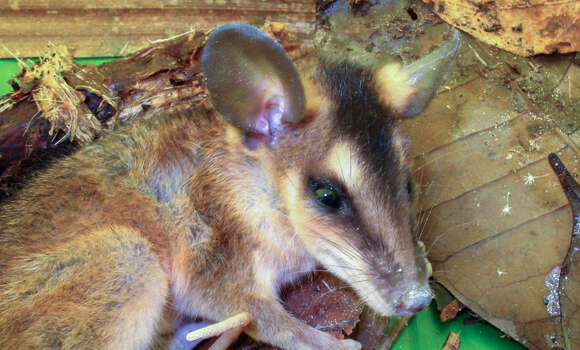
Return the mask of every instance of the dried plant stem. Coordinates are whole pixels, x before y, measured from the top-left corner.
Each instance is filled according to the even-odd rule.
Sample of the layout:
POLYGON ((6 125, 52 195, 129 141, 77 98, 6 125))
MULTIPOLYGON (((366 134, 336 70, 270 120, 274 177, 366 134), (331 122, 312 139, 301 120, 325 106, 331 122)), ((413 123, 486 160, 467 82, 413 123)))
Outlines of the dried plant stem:
POLYGON ((251 322, 251 315, 246 312, 242 312, 215 324, 196 330, 187 334, 186 336, 186 340, 191 342, 197 340, 204 339, 212 337, 221 335, 227 331, 240 329, 241 330, 251 322))

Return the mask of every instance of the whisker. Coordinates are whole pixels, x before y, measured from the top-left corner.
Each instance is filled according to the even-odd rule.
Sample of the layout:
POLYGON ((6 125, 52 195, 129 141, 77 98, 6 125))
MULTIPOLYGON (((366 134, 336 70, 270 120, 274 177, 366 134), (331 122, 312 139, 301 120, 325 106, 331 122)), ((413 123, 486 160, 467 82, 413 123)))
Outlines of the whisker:
POLYGON ((427 251, 426 252, 427 257, 430 253, 432 249, 435 245, 444 235, 445 234, 440 234, 442 235, 437 236, 433 241, 431 245, 427 251))
MULTIPOLYGON (((309 233, 304 233, 305 237, 306 236, 314 237, 324 242, 328 243, 331 247, 336 248, 344 254, 351 258, 365 261, 366 257, 362 256, 360 252, 356 248, 351 245, 344 246, 339 243, 332 240, 314 231, 309 231, 309 233)), ((345 241, 345 243, 349 244, 351 242, 345 241)))
POLYGON ((431 215, 432 211, 433 211, 433 207, 431 207, 426 215, 426 217, 423 223, 419 234, 418 239, 420 241, 424 232, 431 215))

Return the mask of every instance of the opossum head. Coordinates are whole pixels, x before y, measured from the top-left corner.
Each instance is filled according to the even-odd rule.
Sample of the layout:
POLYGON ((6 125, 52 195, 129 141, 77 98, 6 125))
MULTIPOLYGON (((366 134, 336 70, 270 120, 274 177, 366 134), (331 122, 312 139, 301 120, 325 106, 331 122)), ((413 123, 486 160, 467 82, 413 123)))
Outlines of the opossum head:
POLYGON ((408 315, 423 309, 430 303, 432 296, 428 283, 430 268, 423 247, 415 238, 412 227, 412 206, 409 193, 410 173, 407 160, 408 142, 402 128, 402 119, 421 113, 440 84, 457 43, 449 44, 410 66, 389 65, 374 69, 365 69, 353 63, 336 63, 322 62, 317 72, 307 77, 300 75, 279 44, 261 31, 248 25, 230 24, 217 29, 210 38, 204 50, 202 61, 208 88, 215 107, 227 120, 245 133, 246 148, 267 150, 264 167, 276 177, 277 190, 296 238, 300 240, 305 248, 320 264, 350 285, 373 309, 384 315, 408 315))

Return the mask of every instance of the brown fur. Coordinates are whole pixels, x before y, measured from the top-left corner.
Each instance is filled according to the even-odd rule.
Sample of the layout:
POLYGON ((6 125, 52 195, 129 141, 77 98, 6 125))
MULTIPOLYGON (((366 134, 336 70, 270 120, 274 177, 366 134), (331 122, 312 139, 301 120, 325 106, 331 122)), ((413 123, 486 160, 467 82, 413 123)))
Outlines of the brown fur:
POLYGON ((97 349, 145 349, 164 345, 163 333, 170 333, 181 314, 218 321, 247 310, 254 320, 247 332, 253 337, 286 349, 355 349, 355 343, 338 340, 301 323, 287 313, 278 299, 279 287, 314 269, 322 258, 336 274, 347 281, 366 280, 353 287, 375 308, 385 314, 394 313, 394 301, 418 280, 425 284, 424 260, 410 234, 409 207, 385 202, 385 193, 377 189, 357 145, 349 138, 334 137, 333 102, 314 87, 317 91, 307 104, 307 117, 282 135, 276 146, 261 145, 256 151, 244 147, 244 133, 225 122, 215 111, 199 110, 140 122, 106 136, 39 175, 11 201, 0 208, 0 349, 92 348, 97 349), (335 146, 350 152, 343 157, 358 175, 350 179, 349 191, 360 212, 356 222, 340 221, 321 215, 306 190, 306 175, 317 174, 331 178, 345 176, 327 158, 335 146), (402 269, 390 274, 372 266, 384 264, 402 269), (338 254, 328 258, 326 250, 334 247, 338 254), (368 230, 368 236, 357 235, 361 227, 368 230), (378 289, 378 294, 365 293, 368 288, 378 289), (392 221, 398 214, 404 219, 392 221), (378 250, 369 248, 378 243, 378 250))

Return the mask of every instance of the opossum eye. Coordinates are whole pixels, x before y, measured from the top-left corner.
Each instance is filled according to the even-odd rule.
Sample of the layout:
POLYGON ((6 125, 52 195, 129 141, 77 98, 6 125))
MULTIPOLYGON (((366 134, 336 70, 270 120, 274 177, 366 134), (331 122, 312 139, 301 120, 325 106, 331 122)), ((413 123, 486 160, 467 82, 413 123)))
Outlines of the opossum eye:
POLYGON ((345 204, 344 200, 339 190, 334 186, 326 182, 320 181, 313 181, 311 185, 312 192, 317 202, 322 206, 326 208, 334 211, 338 211, 344 208, 345 204))

